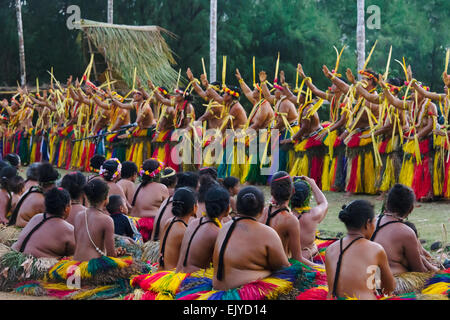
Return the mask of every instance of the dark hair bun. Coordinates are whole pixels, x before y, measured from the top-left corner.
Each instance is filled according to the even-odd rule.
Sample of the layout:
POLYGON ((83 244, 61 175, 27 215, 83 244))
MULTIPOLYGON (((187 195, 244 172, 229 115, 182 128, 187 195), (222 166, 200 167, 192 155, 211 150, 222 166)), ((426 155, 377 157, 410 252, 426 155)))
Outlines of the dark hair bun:
POLYGON ((242 189, 239 193, 237 197, 237 202, 236 204, 238 213, 244 215, 254 217, 261 213, 264 207, 264 195, 261 190, 253 186, 249 186, 242 189))
POLYGON ((218 217, 229 207, 230 197, 228 191, 224 188, 220 186, 216 186, 211 188, 205 195, 205 206, 206 212, 209 217, 214 218, 218 217))
POLYGON ((50 183, 54 182, 59 178, 59 174, 57 170, 53 167, 53 165, 47 162, 46 163, 42 163, 39 167, 39 176, 38 181, 41 183, 50 183))
POLYGON ((91 205, 95 205, 99 204, 107 199, 109 191, 109 187, 107 183, 104 181, 100 179, 93 179, 87 183, 83 188, 83 190, 88 200, 91 205))

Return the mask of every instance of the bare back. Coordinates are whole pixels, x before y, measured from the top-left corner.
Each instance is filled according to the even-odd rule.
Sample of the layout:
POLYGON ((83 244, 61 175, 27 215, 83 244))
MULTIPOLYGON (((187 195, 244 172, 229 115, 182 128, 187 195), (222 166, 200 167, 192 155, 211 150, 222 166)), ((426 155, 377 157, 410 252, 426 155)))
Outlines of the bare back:
POLYGON ((142 187, 137 194, 135 202, 131 212, 131 215, 135 217, 155 217, 164 200, 169 197, 169 193, 167 187, 164 185, 156 182, 152 182, 142 187))
POLYGON ((45 211, 45 201, 43 193, 36 192, 29 194, 26 198, 22 203, 19 209, 16 222, 16 226, 21 227, 25 227, 28 222, 35 215, 41 213, 45 211))
MULTIPOLYGON (((25 246, 23 253, 32 255, 37 258, 46 257, 52 257, 59 258, 72 255, 75 248, 74 227, 63 219, 54 217, 44 222, 31 236, 25 246)), ((33 216, 29 222, 25 227, 20 234, 17 242, 11 247, 15 250, 19 251, 23 242, 27 236, 44 218, 44 214, 38 214, 33 216)))
POLYGON ((177 271, 188 273, 197 271, 200 269, 207 269, 211 265, 216 240, 220 229, 211 221, 204 217, 202 218, 198 218, 189 223, 184 235, 180 250, 179 258, 177 266, 177 271), (186 264, 184 267, 185 257, 186 259, 186 264), (203 225, 199 226, 201 222, 203 225), (197 232, 194 234, 197 229, 197 232))
POLYGON ((242 220, 235 223, 237 224, 230 238, 225 250, 224 257, 224 277, 221 281, 217 279, 217 272, 219 261, 219 254, 225 237, 233 221, 227 222, 219 232, 215 245, 213 260, 214 270, 213 287, 218 290, 227 290, 232 288, 236 288, 250 282, 267 277, 274 271, 288 266, 289 262, 283 249, 281 240, 275 230, 258 222, 249 220, 242 220))
POLYGON ((110 216, 95 209, 89 209, 76 216, 74 229, 76 245, 74 256, 74 260, 79 261, 87 261, 103 256, 95 248, 95 246, 108 256, 115 257, 114 232, 114 222, 110 216), (87 219, 88 230, 86 226, 86 217, 87 219), (90 241, 89 234, 93 242, 90 241))
POLYGON ((117 185, 121 187, 123 191, 128 202, 129 203, 131 204, 133 200, 134 195, 136 190, 136 186, 135 183, 127 179, 122 179, 117 182, 117 185))
MULTIPOLYGON (((364 300, 376 300, 374 289, 369 289, 368 280, 372 274, 370 271, 371 266, 380 267, 383 273, 386 267, 385 263, 383 263, 383 259, 386 259, 384 251, 381 246, 366 239, 359 239, 350 246, 343 254, 341 264, 336 291, 337 297, 353 297, 364 300)), ((325 264, 328 282, 329 298, 332 292, 336 274, 336 269, 340 251, 340 242, 338 241, 329 246, 326 252, 325 264)), ((342 245, 344 250, 350 244, 350 240, 344 239, 342 245)))

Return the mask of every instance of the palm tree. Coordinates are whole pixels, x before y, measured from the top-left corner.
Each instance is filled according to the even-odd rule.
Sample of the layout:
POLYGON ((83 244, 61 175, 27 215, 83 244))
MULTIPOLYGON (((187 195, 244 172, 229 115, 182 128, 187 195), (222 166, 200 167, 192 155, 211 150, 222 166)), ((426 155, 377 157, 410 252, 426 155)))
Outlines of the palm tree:
POLYGON ((26 77, 25 56, 24 41, 23 32, 22 17, 21 8, 21 4, 20 0, 15 0, 16 13, 17 21, 17 26, 19 42, 19 47, 20 69, 20 74, 21 86, 24 86, 26 83, 26 77))
POLYGON ((217 59, 217 0, 211 0, 210 3, 210 72, 209 70, 210 76, 210 82, 216 81, 217 59))
POLYGON ((111 24, 113 23, 113 2, 115 1, 111 0, 108 0, 107 17, 107 22, 111 24))
POLYGON ((358 70, 360 70, 364 67, 365 59, 365 21, 364 17, 365 13, 365 7, 364 0, 357 0, 357 64, 358 70))

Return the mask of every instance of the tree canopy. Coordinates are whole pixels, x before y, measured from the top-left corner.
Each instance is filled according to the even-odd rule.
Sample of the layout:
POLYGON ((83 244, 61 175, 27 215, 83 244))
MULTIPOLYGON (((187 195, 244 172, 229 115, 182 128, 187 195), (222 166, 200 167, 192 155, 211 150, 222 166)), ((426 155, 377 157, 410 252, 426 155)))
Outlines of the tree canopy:
MULTIPOLYGON (((333 45, 339 50, 346 45, 341 61, 339 71, 344 74, 346 68, 356 69, 356 1, 338 0, 221 0, 218 4, 218 80, 222 71, 222 56, 227 56, 227 83, 238 85, 233 71, 238 67, 248 84, 252 82, 252 60, 255 55, 257 72, 264 69, 268 74, 269 80, 273 80, 278 51, 281 55, 280 70, 285 70, 287 82, 294 83, 296 64, 301 61, 306 73, 320 86, 325 88, 329 83, 320 70, 324 63, 333 69, 337 58, 333 45)), ((446 48, 450 47, 450 29, 448 25, 448 15, 450 4, 449 0, 366 0, 366 6, 377 5, 380 9, 380 29, 366 29, 366 51, 370 50, 377 39, 378 43, 369 65, 374 71, 385 72, 390 45, 393 45, 391 75, 403 76, 403 72, 394 59, 402 60, 404 56, 407 64, 411 64, 415 77, 437 91, 442 91, 441 75, 444 69, 446 48)), ((83 53, 81 30, 69 30, 66 26, 68 5, 78 5, 81 10, 81 18, 97 21, 107 21, 107 1, 67 0, 55 0, 49 1, 25 0, 22 9, 28 84, 33 84, 38 77, 41 83, 49 81, 48 70, 53 67, 56 78, 63 80, 71 74, 81 76, 89 61, 83 53)), ((209 66, 209 0, 180 1, 176 0, 123 0, 114 2, 114 23, 132 25, 156 25, 175 33, 177 38, 166 37, 166 41, 174 53, 176 70, 191 67, 197 78, 202 72, 201 57, 209 66)), ((0 86, 15 85, 19 77, 19 61, 16 19, 13 0, 0 0, 0 19, 2 23, 0 59, 0 86)), ((366 20, 371 15, 366 12, 366 20)))

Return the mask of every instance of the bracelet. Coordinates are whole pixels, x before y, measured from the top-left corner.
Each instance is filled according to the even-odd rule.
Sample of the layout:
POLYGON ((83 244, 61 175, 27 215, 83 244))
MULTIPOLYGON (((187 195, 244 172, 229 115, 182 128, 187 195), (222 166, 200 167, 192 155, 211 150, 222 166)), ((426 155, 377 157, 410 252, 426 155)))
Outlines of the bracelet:
POLYGON ((241 78, 239 81, 239 83, 243 83, 245 81, 241 78))

